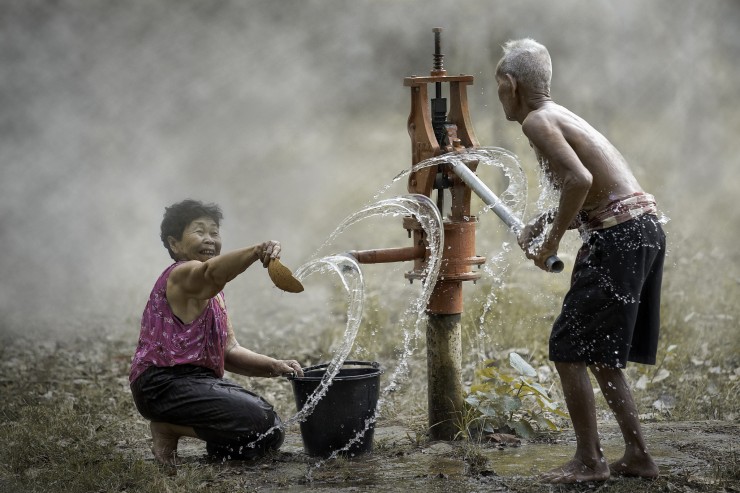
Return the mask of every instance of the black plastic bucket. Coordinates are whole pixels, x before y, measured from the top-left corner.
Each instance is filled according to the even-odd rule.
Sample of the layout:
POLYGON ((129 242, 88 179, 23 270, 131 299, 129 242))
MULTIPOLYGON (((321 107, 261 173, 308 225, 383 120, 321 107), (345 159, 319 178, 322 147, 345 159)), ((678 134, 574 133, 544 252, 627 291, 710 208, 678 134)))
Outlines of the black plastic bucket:
MULTIPOLYGON (((345 451, 339 452, 343 455, 349 456, 371 452, 374 432, 374 419, 368 427, 368 420, 373 420, 378 400, 381 370, 377 362, 345 361, 325 393, 306 420, 299 424, 305 451, 312 456, 328 457, 334 452, 342 449, 364 429, 364 434, 345 451)), ((322 364, 303 369, 304 377, 290 377, 298 411, 302 409, 313 392, 319 386, 329 364, 322 364)))

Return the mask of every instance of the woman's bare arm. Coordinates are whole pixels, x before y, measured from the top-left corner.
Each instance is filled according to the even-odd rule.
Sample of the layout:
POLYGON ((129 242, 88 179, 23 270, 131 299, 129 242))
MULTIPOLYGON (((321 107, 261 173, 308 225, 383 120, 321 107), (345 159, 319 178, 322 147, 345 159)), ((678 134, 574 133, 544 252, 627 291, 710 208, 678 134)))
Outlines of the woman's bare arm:
POLYGON ((279 258, 280 244, 274 241, 269 241, 260 244, 226 253, 209 259, 203 262, 195 260, 185 262, 175 267, 169 277, 167 283, 167 298, 173 313, 186 323, 196 318, 203 310, 208 300, 224 289, 225 285, 243 272, 256 261, 260 259, 265 267, 272 258, 279 258))
POLYGON ((168 279, 168 299, 171 293, 187 298, 206 300, 211 298, 224 289, 225 285, 239 275, 260 258, 260 253, 264 244, 261 244, 225 253, 204 262, 195 260, 186 262, 178 266, 173 270, 168 279))
POLYGON ((227 317, 228 335, 225 353, 225 369, 231 372, 247 376, 262 377, 274 377, 289 373, 294 373, 299 376, 304 376, 300 364, 294 360, 278 360, 265 355, 260 354, 240 346, 236 339, 232 324, 227 317))

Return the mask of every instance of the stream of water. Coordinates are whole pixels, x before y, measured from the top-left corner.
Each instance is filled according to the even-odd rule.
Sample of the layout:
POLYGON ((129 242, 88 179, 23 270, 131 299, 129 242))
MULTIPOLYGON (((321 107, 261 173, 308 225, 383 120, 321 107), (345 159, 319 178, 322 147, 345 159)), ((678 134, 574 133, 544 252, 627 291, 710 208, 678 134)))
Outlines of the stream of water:
MULTIPOLYGON (((501 169, 509 184, 499 198, 520 219, 524 215, 527 195, 526 178, 515 155, 503 148, 480 148, 428 159, 396 175, 391 182, 373 197, 374 201, 350 215, 336 227, 311 260, 298 268, 294 275, 302 282, 314 275, 337 275, 347 295, 346 325, 341 342, 330 361, 320 383, 302 408, 281 426, 286 427, 302 422, 308 418, 331 385, 351 351, 361 325, 365 298, 365 281, 362 270, 354 257, 340 252, 320 257, 319 252, 332 248, 337 239, 355 224, 373 217, 387 217, 400 218, 413 215, 426 234, 429 253, 418 294, 410 300, 403 313, 399 323, 402 339, 398 362, 382 390, 374 415, 356 435, 341 449, 334 451, 331 456, 313 464, 317 467, 347 450, 364 436, 368 429, 374 424, 388 400, 388 395, 397 390, 409 370, 409 359, 421 334, 420 325, 425 319, 425 310, 437 279, 442 258, 444 228, 441 213, 434 202, 424 195, 413 194, 384 199, 380 198, 392 185, 413 172, 429 167, 451 162, 464 163, 475 162, 501 169)), ((492 286, 483 304, 484 310, 479 318, 476 354, 481 360, 489 342, 484 327, 486 315, 496 301, 495 288, 500 286, 508 265, 503 255, 510 249, 508 242, 503 242, 500 252, 490 256, 483 267, 485 274, 492 279, 492 286)), ((273 428, 248 445, 253 446, 261 439, 271 433, 273 428)), ((490 209, 486 205, 477 215, 484 215, 490 209)))
MULTIPOLYGON (((466 163, 477 161, 479 166, 484 165, 500 168, 508 182, 506 189, 498 196, 510 210, 519 218, 523 216, 526 208, 527 198, 527 178, 516 155, 506 149, 498 147, 480 147, 434 157, 420 162, 411 168, 403 170, 396 175, 389 184, 385 186, 372 197, 376 200, 383 195, 397 182, 415 172, 425 168, 455 161, 466 163)), ((485 206, 478 214, 485 214, 491 207, 485 206)))
MULTIPOLYGON (((349 449, 363 438, 368 429, 373 426, 387 401, 387 396, 398 388, 400 380, 408 373, 408 359, 413 353, 415 343, 421 332, 419 327, 424 318, 425 310, 438 275, 442 257, 443 235, 442 219, 436 206, 427 196, 413 194, 379 201, 365 207, 346 218, 329 237, 324 245, 329 245, 351 226, 363 220, 379 216, 401 217, 411 215, 419 222, 428 239, 429 259, 425 267, 422 285, 417 297, 409 302, 399 323, 403 336, 402 347, 399 360, 394 371, 389 375, 388 382, 382 391, 374 414, 346 445, 335 451, 326 459, 317 462, 314 466, 318 467, 326 461, 349 449)), ((350 350, 353 340, 349 341, 346 333, 342 347, 347 346, 350 350)), ((344 359, 334 358, 340 366, 344 359)), ((330 378, 326 383, 327 388, 331 383, 330 378)), ((314 393, 320 391, 320 386, 314 393)))
MULTIPOLYGON (((417 297, 410 302, 404 313, 400 324, 403 334, 403 347, 399 361, 380 397, 375 414, 355 436, 342 448, 333 452, 329 458, 315 463, 316 467, 346 450, 363 438, 365 433, 375 422, 385 401, 387 394, 396 390, 400 380, 408 371, 408 359, 413 352, 414 344, 420 333, 419 327, 438 275, 442 256, 443 234, 442 219, 434 203, 426 196, 413 194, 378 201, 363 208, 347 217, 334 231, 319 250, 331 246, 338 237, 354 224, 373 217, 394 217, 413 216, 419 223, 428 238, 429 260, 426 264, 422 286, 417 297)), ((282 428, 302 422, 310 416, 319 401, 326 393, 351 351, 362 321, 365 292, 365 283, 361 268, 354 257, 348 254, 338 253, 311 260, 298 268, 294 275, 301 282, 313 275, 336 274, 347 294, 346 328, 340 345, 329 363, 320 383, 299 411, 283 423, 282 428)), ((274 431, 275 426, 246 446, 253 447, 261 440, 274 431)))
MULTIPOLYGON (((525 212, 527 191, 526 178, 515 155, 503 148, 480 148, 428 159, 396 175, 391 182, 373 197, 374 201, 346 218, 329 236, 315 254, 332 246, 337 238, 358 222, 374 217, 395 217, 412 216, 419 222, 427 237, 429 253, 429 260, 426 264, 421 288, 417 296, 409 302, 401 318, 402 346, 398 363, 382 391, 373 417, 366 422, 364 427, 341 449, 334 451, 329 458, 314 463, 314 467, 319 467, 326 461, 349 449, 353 444, 362 439, 369 427, 373 425, 387 402, 388 395, 397 390, 403 378, 409 372, 409 359, 421 334, 420 325, 425 318, 425 310, 438 276, 442 255, 444 229, 441 213, 429 197, 414 194, 385 199, 380 198, 391 186, 414 171, 452 161, 467 163, 472 161, 500 168, 509 182, 500 198, 519 219, 525 212)), ((320 384, 300 411, 283 424, 288 426, 305 420, 325 394, 350 353, 361 324, 365 287, 361 269, 353 257, 345 254, 334 254, 307 262, 297 270, 295 275, 300 280, 316 273, 322 274, 330 272, 338 275, 348 295, 347 324, 341 344, 331 360, 320 384)), ((503 243, 502 252, 490 257, 484 266, 484 272, 494 280, 494 287, 508 266, 501 253, 508 249, 508 243, 503 243)), ((481 358, 486 344, 484 325, 486 314, 496 300, 493 287, 488 294, 479 323, 477 353, 481 358)), ((490 209, 486 205, 478 215, 484 214, 490 209)))
MULTIPOLYGON (((447 163, 466 163, 477 162, 479 174, 483 165, 500 169, 507 181, 505 189, 497 196, 515 216, 523 221, 526 210, 528 193, 527 178, 516 155, 506 149, 498 147, 482 147, 443 155, 420 162, 410 170, 404 170, 394 178, 395 182, 415 171, 431 166, 447 163)), ((487 358, 493 342, 489 333, 486 329, 486 318, 497 302, 497 291, 503 287, 510 265, 505 256, 511 251, 511 242, 503 241, 498 250, 494 248, 480 253, 486 257, 486 262, 481 266, 486 279, 490 281, 491 286, 485 293, 485 299, 480 305, 484 308, 478 319, 476 336, 473 340, 474 347, 472 349, 480 362, 487 358)), ((491 210, 491 206, 485 205, 476 215, 483 218, 491 210)), ((381 195, 388 187, 380 191, 381 195)))

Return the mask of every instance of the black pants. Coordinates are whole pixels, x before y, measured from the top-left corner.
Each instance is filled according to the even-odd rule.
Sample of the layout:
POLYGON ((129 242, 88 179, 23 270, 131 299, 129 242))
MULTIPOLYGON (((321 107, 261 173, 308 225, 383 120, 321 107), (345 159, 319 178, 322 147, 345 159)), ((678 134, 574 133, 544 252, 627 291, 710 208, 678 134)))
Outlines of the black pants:
POLYGON ((212 370, 192 365, 179 365, 165 368, 150 367, 130 385, 136 407, 144 418, 193 428, 198 437, 206 441, 208 454, 217 458, 234 459, 253 459, 261 457, 270 450, 277 450, 283 442, 284 433, 280 427, 282 423, 270 404, 259 396, 226 379, 216 377, 212 370))
POLYGON ((554 323, 550 339, 549 357, 552 361, 600 363, 615 367, 624 367, 627 361, 649 364, 655 364, 660 324, 660 301, 663 267, 666 245, 664 233, 655 215, 644 215, 606 229, 593 231, 578 253, 573 270, 570 290, 565 297, 560 315, 554 323))

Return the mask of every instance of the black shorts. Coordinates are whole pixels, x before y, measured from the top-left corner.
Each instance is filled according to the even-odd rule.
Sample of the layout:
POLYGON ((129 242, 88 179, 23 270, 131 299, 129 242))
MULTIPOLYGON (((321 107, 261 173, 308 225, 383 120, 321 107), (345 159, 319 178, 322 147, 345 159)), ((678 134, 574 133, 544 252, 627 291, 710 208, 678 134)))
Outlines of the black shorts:
POLYGON ((645 215, 606 229, 593 231, 578 253, 573 270, 570 289, 565 297, 561 313, 554 323, 549 344, 549 356, 552 361, 600 363, 615 367, 624 367, 628 361, 655 365, 660 323, 660 300, 663 266, 666 246, 665 235, 656 215, 645 215))
POLYGON ((284 434, 281 421, 269 403, 259 396, 226 379, 216 377, 212 370, 192 365, 179 365, 172 367, 150 367, 131 384, 132 395, 137 408, 143 417, 150 420, 192 427, 200 439, 205 440, 208 454, 217 458, 240 459, 252 459, 261 457, 270 450, 277 450, 283 442, 284 434))

